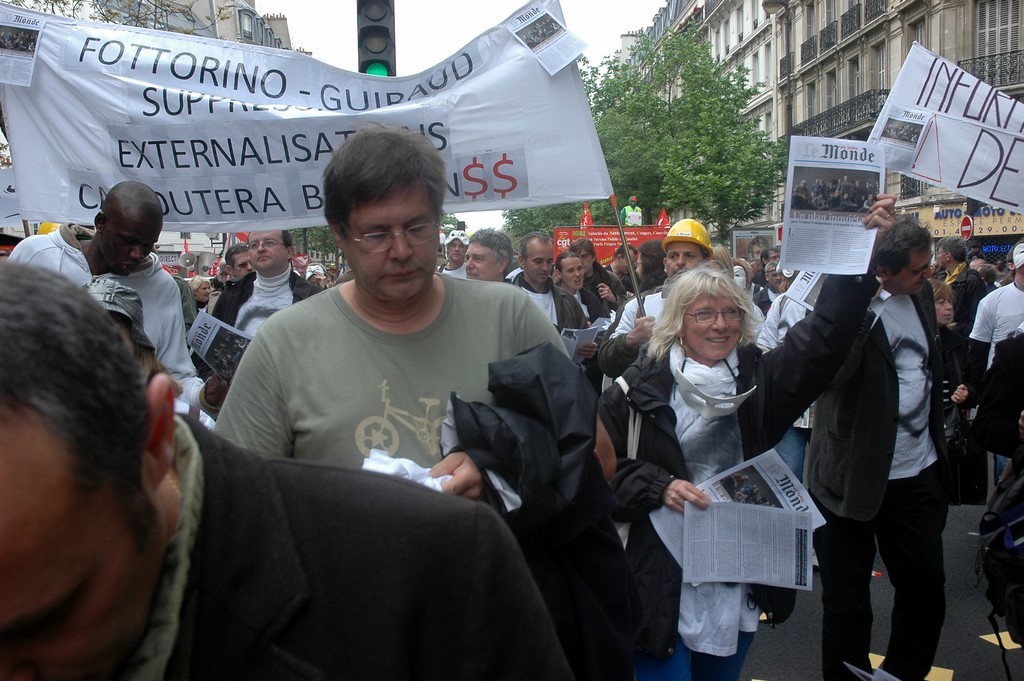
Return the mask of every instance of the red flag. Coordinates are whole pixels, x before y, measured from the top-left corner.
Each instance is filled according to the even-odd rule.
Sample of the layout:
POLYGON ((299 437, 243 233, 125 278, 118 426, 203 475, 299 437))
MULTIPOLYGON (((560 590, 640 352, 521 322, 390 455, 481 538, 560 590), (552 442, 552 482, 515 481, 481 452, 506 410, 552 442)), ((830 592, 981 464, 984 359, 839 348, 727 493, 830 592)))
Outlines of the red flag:
POLYGON ((592 217, 588 202, 584 202, 584 211, 579 224, 583 227, 593 227, 593 222, 592 217))
POLYGON ((664 206, 661 210, 658 218, 656 224, 657 227, 669 227, 670 223, 664 206))

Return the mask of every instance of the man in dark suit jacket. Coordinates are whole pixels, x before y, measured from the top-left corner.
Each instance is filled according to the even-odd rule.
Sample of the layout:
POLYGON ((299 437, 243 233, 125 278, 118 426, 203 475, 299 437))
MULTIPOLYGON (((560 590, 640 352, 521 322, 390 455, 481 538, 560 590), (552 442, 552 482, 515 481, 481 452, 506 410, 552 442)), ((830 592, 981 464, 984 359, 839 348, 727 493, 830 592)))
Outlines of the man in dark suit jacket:
POLYGON ((85 293, 60 277, 40 279, 13 263, 0 269, 0 305, 11 311, 0 318, 5 347, 0 363, 0 670, 0 678, 233 679, 286 681, 304 679, 573 679, 547 609, 508 528, 487 506, 372 474, 294 462, 261 460, 174 416, 170 378, 161 374, 144 386, 139 368, 111 318, 85 293), (16 303, 32 297, 31 309, 16 303))
POLYGON ((930 671, 945 613, 941 533, 944 527, 951 476, 946 459, 941 401, 942 359, 936 344, 936 321, 930 286, 925 286, 931 257, 931 240, 926 230, 909 220, 878 236, 873 267, 882 288, 871 306, 863 331, 843 368, 816 403, 815 425, 807 455, 806 482, 827 521, 814 535, 823 588, 823 678, 853 680, 843 661, 867 670, 871 628, 870 575, 877 546, 896 591, 888 650, 883 667, 903 681, 920 680, 930 671))

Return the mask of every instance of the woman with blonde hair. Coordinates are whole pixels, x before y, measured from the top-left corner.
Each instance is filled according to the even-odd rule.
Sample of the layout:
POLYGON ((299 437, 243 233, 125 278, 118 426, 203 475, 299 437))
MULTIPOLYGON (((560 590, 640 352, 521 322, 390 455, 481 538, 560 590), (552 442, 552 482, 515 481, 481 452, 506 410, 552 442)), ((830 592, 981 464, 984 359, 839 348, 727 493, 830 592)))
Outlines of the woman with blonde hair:
POLYGON ((186 281, 189 286, 195 299, 197 309, 201 310, 206 308, 211 296, 212 290, 212 286, 208 278, 196 275, 186 281))
POLYGON ((820 297, 819 310, 791 330, 784 346, 764 355, 754 342, 757 335, 751 297, 734 282, 732 269, 724 273, 705 265, 682 273, 671 283, 664 309, 657 322, 647 351, 622 376, 628 391, 618 382, 603 393, 598 408, 598 453, 618 460, 612 483, 621 504, 615 520, 631 523, 626 548, 641 592, 644 619, 635 639, 636 680, 737 679, 763 610, 772 624, 784 620, 796 597, 792 590, 733 583, 684 584, 681 569, 660 539, 652 511, 666 507, 681 514, 688 503, 706 509, 709 499, 696 485, 772 447, 792 423, 825 388, 849 352, 878 283, 871 277, 830 277, 820 297), (629 443, 631 413, 639 416, 639 437, 632 452, 629 443))

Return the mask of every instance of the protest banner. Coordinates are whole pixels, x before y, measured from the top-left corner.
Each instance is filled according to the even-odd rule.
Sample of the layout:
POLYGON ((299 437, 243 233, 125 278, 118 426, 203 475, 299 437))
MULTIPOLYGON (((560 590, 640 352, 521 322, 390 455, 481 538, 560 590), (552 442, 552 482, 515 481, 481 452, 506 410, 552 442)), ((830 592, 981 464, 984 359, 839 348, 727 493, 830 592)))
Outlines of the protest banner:
POLYGON ((7 76, 12 56, 0 53, 0 94, 14 161, 22 217, 29 220, 66 220, 91 223, 107 190, 121 180, 136 180, 154 187, 164 203, 166 227, 177 231, 230 232, 240 230, 297 228, 324 224, 320 178, 333 151, 358 129, 376 123, 407 127, 424 135, 441 152, 446 164, 446 211, 512 209, 607 197, 611 185, 577 66, 573 62, 551 75, 510 27, 550 14, 564 24, 558 0, 535 0, 431 69, 417 75, 383 78, 336 69, 301 53, 131 27, 111 25, 40 14, 0 2, 0 24, 31 26, 39 34, 31 53, 18 55, 17 77, 7 76))
MULTIPOLYGON (((608 265, 614 258, 614 251, 621 246, 621 239, 617 227, 554 227, 555 255, 567 250, 572 242, 580 238, 586 238, 591 240, 595 247, 597 261, 603 266, 608 265)), ((626 231, 627 240, 631 246, 638 247, 641 243, 651 240, 662 240, 668 231, 668 227, 647 226, 632 227, 626 231)))
POLYGON ((947 60, 914 43, 869 137, 869 142, 877 142, 885 148, 887 168, 1009 210, 1020 209, 1024 196, 1024 117, 1024 107, 1013 97, 994 88, 947 60))

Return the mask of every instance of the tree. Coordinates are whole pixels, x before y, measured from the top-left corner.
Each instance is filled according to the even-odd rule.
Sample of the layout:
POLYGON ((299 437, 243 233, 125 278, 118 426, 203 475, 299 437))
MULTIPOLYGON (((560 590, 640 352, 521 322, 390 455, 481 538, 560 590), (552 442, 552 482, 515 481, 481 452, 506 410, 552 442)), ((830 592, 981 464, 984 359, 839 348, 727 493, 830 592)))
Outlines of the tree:
MULTIPOLYGON (((657 46, 641 41, 628 64, 609 60, 596 69, 587 69, 585 79, 591 98, 595 122, 613 183, 621 197, 635 194, 645 199, 640 204, 652 213, 661 205, 672 211, 685 208, 714 231, 716 240, 728 244, 733 228, 762 214, 781 184, 786 164, 786 148, 758 130, 755 122, 742 114, 756 92, 748 83, 745 68, 728 69, 712 57, 709 46, 700 40, 695 28, 668 33, 657 46)), ((645 215, 647 223, 655 216, 645 215)))
MULTIPOLYGON (((202 34, 213 35, 212 28, 220 20, 226 19, 228 15, 223 6, 215 7, 216 16, 196 12, 199 0, 11 0, 12 4, 41 12, 70 17, 140 27, 164 30, 186 34, 202 34)), ((211 8, 208 4, 203 6, 204 10, 211 8)))

